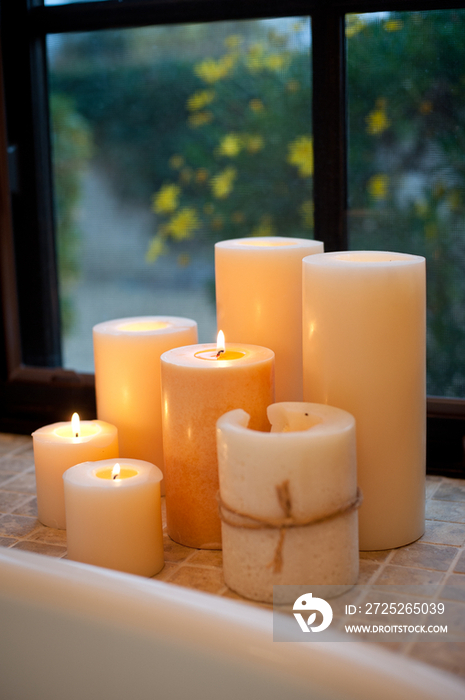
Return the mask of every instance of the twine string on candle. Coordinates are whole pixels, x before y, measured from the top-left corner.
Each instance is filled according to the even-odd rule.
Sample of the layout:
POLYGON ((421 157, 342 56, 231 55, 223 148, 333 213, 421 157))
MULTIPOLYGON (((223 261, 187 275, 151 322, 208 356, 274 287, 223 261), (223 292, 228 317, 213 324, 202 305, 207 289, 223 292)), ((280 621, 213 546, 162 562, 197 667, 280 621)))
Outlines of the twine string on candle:
POLYGON ((363 499, 362 491, 357 487, 356 496, 330 513, 317 517, 297 518, 292 515, 292 502, 289 487, 289 479, 276 486, 277 497, 284 514, 284 518, 259 518, 242 513, 228 506, 222 501, 219 492, 217 495, 220 517, 223 522, 232 527, 257 530, 264 529, 275 529, 281 531, 273 559, 268 566, 273 566, 273 573, 281 573, 283 562, 282 551, 286 532, 289 528, 302 527, 319 524, 349 513, 359 508, 363 499))

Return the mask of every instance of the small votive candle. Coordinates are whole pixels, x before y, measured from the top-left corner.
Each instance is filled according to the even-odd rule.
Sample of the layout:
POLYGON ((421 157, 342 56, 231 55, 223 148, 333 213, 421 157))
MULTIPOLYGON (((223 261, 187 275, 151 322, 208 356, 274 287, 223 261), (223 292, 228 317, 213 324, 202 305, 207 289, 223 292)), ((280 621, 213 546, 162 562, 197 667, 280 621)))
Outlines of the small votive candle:
POLYGON ((119 463, 114 459, 82 463, 67 470, 63 476, 67 525, 68 558, 76 561, 148 577, 153 576, 163 568, 164 562, 160 489, 160 483, 163 476, 160 469, 145 461, 122 458, 119 463))
POLYGON ((66 529, 66 524, 63 481, 63 473, 72 466, 87 460, 92 461, 118 457, 118 434, 116 426, 100 420, 80 421, 78 415, 74 413, 72 421, 55 423, 43 427, 32 433, 36 479, 38 514, 38 518, 43 525, 59 529, 66 529))

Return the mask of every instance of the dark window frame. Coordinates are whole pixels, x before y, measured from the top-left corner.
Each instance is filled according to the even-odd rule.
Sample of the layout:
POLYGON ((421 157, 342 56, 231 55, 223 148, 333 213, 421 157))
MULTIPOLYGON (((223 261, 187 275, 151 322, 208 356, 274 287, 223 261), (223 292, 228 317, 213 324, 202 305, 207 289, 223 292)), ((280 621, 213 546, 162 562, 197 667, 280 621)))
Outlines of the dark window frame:
MULTIPOLYGON (((47 34, 135 26, 310 15, 312 23, 315 238, 325 241, 326 251, 347 249, 346 204, 347 199, 345 53, 344 17, 346 13, 386 11, 423 11, 444 8, 438 0, 215 0, 114 0, 44 7, 39 0, 0 0, 0 280, 2 300, 0 326, 0 431, 27 433, 47 423, 63 419, 77 409, 85 419, 95 416, 94 376, 61 369, 60 333, 55 255, 45 56, 45 38, 47 34), (29 353, 24 362, 21 353, 21 338, 29 353)), ((465 399, 428 398, 428 471, 464 477, 465 399)), ((465 1, 448 0, 447 8, 465 8, 465 1)))

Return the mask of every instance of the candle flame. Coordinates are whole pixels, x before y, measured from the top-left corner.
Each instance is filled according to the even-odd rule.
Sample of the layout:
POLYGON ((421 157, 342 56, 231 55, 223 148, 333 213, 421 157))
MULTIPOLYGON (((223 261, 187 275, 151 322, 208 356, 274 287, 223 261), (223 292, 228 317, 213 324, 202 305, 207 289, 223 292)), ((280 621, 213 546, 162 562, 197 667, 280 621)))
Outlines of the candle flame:
POLYGON ((71 423, 72 431, 75 436, 75 437, 79 437, 80 431, 80 421, 79 414, 75 412, 72 416, 71 421, 71 423))
POLYGON ((120 473, 121 469, 119 463, 116 463, 113 468, 112 471, 111 476, 113 480, 117 479, 120 473))
POLYGON ((217 340, 217 357, 218 357, 223 353, 225 352, 225 339, 224 334, 222 330, 221 329, 218 333, 217 340))

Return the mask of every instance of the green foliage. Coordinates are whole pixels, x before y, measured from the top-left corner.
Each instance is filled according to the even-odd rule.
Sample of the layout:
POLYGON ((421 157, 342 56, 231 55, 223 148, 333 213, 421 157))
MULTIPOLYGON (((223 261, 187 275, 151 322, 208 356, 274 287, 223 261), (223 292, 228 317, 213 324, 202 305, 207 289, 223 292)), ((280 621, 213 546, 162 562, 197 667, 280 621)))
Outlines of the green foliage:
POLYGON ((465 218, 465 47, 465 12, 452 10, 423 13, 395 13, 377 21, 369 21, 363 16, 351 16, 348 26, 348 67, 350 142, 349 161, 349 232, 351 248, 393 250, 423 255, 427 260, 428 304, 428 392, 434 395, 465 396, 465 244, 463 233, 465 218))
POLYGON ((76 219, 77 207, 80 200, 82 172, 91 154, 91 138, 89 128, 85 120, 76 111, 72 100, 63 95, 53 94, 50 103, 53 137, 52 141, 55 195, 55 212, 57 236, 56 238, 60 289, 61 320, 65 334, 73 323, 73 308, 69 290, 71 282, 75 279, 78 273, 78 260, 79 230, 76 219))
POLYGON ((164 250, 166 240, 179 241, 193 236, 212 243, 221 239, 252 235, 283 235, 311 237, 313 229, 312 183, 313 167, 313 146, 311 136, 311 99, 309 45, 293 47, 291 42, 292 34, 303 30, 300 24, 288 33, 269 32, 261 41, 252 41, 239 34, 227 37, 225 52, 214 58, 206 58, 194 64, 192 72, 198 82, 183 106, 188 132, 184 147, 178 142, 169 160, 171 174, 153 196, 153 209, 158 216, 159 226, 148 253, 148 258, 154 261, 164 250))

